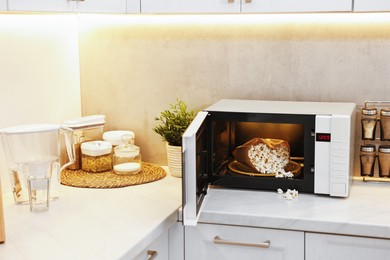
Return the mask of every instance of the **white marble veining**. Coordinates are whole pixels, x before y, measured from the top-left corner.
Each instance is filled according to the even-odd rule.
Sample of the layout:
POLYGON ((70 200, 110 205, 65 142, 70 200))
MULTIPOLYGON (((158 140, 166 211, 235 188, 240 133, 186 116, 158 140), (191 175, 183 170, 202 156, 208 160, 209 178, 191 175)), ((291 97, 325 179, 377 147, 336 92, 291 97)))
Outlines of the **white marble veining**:
POLYGON ((300 194, 297 199, 289 201, 275 191, 254 191, 211 188, 205 200, 199 222, 271 228, 340 234, 375 237, 390 238, 390 183, 366 183, 354 180, 349 198, 338 198, 320 195, 306 194, 300 194))
POLYGON ((49 211, 41 213, 30 213, 28 205, 16 205, 11 201, 6 202, 5 209, 6 242, 0 245, 0 260, 32 259, 81 260, 95 260, 132 259, 161 234, 172 224, 177 221, 177 210, 181 203, 181 179, 168 176, 161 180, 147 184, 113 189, 89 189, 61 186, 61 198, 51 203, 49 211))

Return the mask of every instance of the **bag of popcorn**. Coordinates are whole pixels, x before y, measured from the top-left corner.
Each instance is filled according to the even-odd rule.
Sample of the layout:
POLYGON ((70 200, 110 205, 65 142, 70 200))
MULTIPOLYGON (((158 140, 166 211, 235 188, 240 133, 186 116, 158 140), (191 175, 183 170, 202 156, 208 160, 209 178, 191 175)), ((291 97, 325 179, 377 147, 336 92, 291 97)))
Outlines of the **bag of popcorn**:
POLYGON ((249 167, 255 171, 260 173, 267 174, 274 174, 278 177, 286 177, 285 175, 286 173, 284 169, 290 160, 290 149, 289 145, 287 141, 278 139, 273 139, 255 138, 237 147, 233 151, 233 155, 236 160, 241 163, 249 167))

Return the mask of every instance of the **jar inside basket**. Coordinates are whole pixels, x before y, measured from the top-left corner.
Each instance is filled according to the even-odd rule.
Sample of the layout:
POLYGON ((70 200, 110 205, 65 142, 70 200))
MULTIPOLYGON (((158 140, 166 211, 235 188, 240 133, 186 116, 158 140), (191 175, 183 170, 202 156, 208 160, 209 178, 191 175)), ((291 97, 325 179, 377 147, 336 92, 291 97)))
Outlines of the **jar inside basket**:
POLYGON ((112 168, 112 147, 111 143, 102 141, 92 141, 90 142, 85 142, 81 144, 81 154, 82 152, 81 162, 82 170, 89 172, 95 173, 99 172, 110 171, 112 168))
POLYGON ((134 138, 130 135, 122 135, 122 142, 124 143, 114 148, 113 163, 113 169, 115 173, 120 174, 138 174, 141 169, 141 157, 140 148, 134 144, 134 138))

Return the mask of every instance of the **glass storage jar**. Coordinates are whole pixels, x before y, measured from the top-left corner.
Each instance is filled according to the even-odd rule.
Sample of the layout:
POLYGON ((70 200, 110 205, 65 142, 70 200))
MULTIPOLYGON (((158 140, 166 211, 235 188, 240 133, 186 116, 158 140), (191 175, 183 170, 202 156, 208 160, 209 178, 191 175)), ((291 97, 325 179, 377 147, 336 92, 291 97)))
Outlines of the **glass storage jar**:
POLYGON ((390 141, 390 108, 385 108, 380 111, 380 126, 381 140, 384 141, 390 141))
POLYGON ((81 166, 82 170, 89 172, 95 173, 99 172, 110 171, 112 168, 112 147, 111 143, 102 141, 92 141, 88 142, 81 143, 81 151, 82 155, 81 160, 81 166))
POLYGON ((361 176, 368 176, 372 177, 374 174, 374 170, 376 155, 376 150, 375 145, 369 144, 367 145, 362 145, 360 148, 360 160, 361 176))
POLYGON ((372 107, 366 107, 368 108, 363 108, 361 112, 361 117, 362 135, 362 139, 365 140, 375 140, 375 136, 377 120, 377 109, 372 107))
POLYGON ((102 140, 103 131, 105 123, 105 115, 93 115, 69 120, 63 122, 63 126, 69 127, 69 128, 73 129, 73 143, 75 155, 75 162, 71 165, 66 168, 72 170, 77 170, 81 168, 81 144, 84 142, 102 140))
POLYGON ((134 138, 130 135, 123 135, 122 140, 123 144, 120 145, 114 148, 113 163, 113 169, 115 173, 120 174, 138 174, 141 169, 141 157, 140 148, 134 144, 134 138))
POLYGON ((382 177, 390 177, 390 145, 380 145, 378 149, 378 154, 379 176, 382 177))

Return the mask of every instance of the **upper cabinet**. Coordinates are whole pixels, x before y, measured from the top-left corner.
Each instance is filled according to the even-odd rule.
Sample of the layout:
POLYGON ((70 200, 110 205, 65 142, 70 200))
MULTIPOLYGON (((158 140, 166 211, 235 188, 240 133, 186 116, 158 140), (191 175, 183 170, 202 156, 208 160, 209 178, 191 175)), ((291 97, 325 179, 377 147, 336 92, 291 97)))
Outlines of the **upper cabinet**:
POLYGON ((240 13, 240 0, 142 0, 141 13, 240 13))
POLYGON ((365 12, 390 11, 390 0, 0 0, 0 11, 56 12, 105 13, 183 13, 282 13, 317 12, 365 12))
POLYGON ((127 0, 127 13, 140 13, 141 10, 140 7, 141 6, 140 3, 141 0, 127 0))
POLYGON ((388 0, 355 0, 354 3, 354 11, 358 12, 373 11, 390 11, 390 1, 388 0))
POLYGON ((287 13, 290 12, 327 12, 352 11, 352 0, 242 0, 242 13, 260 13, 283 12, 287 13))
POLYGON ((57 12, 71 12, 74 10, 75 2, 77 1, 57 0, 8 0, 8 10, 11 11, 28 11, 57 12))
POLYGON ((141 11, 143 13, 241 13, 254 13, 287 12, 321 12, 344 11, 352 11, 352 0, 142 0, 141 11))
POLYGON ((127 11, 127 4, 126 0, 85 0, 81 1, 77 1, 76 4, 76 12, 85 12, 104 13, 126 13, 127 11))
MULTIPOLYGON (((110 13, 140 13, 140 0, 8 0, 8 11, 16 11, 59 12, 77 12, 110 13)), ((0 0, 0 9, 1 7, 1 1, 7 1, 5 0, 0 0)))
POLYGON ((6 11, 7 9, 7 0, 0 0, 0 11, 6 11))

